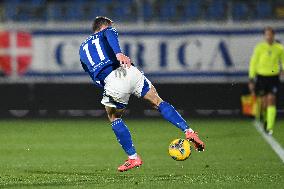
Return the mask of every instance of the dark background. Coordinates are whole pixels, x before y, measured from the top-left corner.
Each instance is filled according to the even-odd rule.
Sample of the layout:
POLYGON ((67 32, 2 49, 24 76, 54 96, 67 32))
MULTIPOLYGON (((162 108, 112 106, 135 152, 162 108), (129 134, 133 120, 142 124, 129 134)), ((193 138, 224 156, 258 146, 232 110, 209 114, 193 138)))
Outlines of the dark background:
MULTIPOLYGON (((95 117, 104 115, 104 107, 100 103, 102 96, 102 91, 91 84, 61 84, 40 83, 36 84, 0 84, 1 95, 0 102, 0 116, 5 117, 67 117, 83 117, 90 116, 95 117), (20 111, 13 111, 15 110, 22 110, 20 111)), ((247 93, 247 88, 245 83, 230 84, 218 83, 209 84, 199 83, 194 84, 154 84, 161 97, 172 104, 185 116, 241 116, 241 110, 240 95, 247 93)), ((157 112, 152 110, 150 106, 142 100, 132 96, 129 103, 128 110, 126 113, 128 117, 159 116, 157 112)), ((284 96, 278 95, 278 103, 279 115, 283 115, 284 103, 284 96)), ((281 83, 281 92, 283 91, 284 85, 281 83)))

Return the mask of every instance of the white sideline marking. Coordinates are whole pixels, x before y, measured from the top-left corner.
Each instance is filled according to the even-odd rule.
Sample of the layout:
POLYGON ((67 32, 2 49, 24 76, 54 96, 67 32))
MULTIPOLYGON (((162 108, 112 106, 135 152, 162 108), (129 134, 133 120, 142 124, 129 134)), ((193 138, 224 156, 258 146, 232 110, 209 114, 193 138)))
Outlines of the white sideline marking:
POLYGON ((284 164, 284 150, 280 144, 270 135, 266 134, 263 128, 261 123, 256 121, 255 120, 254 125, 257 130, 262 136, 275 152, 279 157, 282 161, 284 164))

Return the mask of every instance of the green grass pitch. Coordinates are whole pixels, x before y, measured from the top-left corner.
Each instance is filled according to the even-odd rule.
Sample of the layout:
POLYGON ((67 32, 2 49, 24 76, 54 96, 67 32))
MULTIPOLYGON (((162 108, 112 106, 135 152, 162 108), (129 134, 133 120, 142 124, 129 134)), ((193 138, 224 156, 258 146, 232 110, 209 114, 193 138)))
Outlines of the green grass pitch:
MULTIPOLYGON (((158 119, 125 120, 132 133, 134 142, 137 150, 143 159, 144 164, 141 168, 122 173, 116 171, 117 167, 127 158, 117 142, 108 122, 101 119, 95 119, 85 120, 80 119, 76 120, 0 120, 0 188, 137 188, 272 188, 284 188, 284 165, 279 158, 254 128, 251 120, 211 120, 207 119, 191 120, 192 127, 200 133, 200 137, 206 142, 206 151, 202 153, 193 151, 191 157, 183 162, 177 162, 169 158, 167 148, 172 139, 184 137, 180 131, 165 121, 158 119)), ((275 133, 275 137, 284 143, 284 121, 279 121, 275 133)))

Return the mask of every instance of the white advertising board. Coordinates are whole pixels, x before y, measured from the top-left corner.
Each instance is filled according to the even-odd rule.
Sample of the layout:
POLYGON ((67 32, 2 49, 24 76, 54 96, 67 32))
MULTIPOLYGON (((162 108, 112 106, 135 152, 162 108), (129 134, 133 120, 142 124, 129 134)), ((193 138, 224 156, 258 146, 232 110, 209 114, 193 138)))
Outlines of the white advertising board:
MULTIPOLYGON (((248 64, 255 45, 262 40, 262 34, 260 29, 240 29, 210 30, 206 29, 196 30, 183 30, 163 30, 139 31, 135 30, 131 31, 121 31, 119 37, 122 50, 131 58, 135 65, 139 67, 153 82, 172 82, 176 83, 183 82, 238 82, 247 80, 248 64)), ((90 82, 89 78, 83 71, 80 64, 78 52, 80 44, 91 34, 84 30, 64 30, 59 31, 53 30, 33 30, 28 32, 30 34, 31 45, 27 47, 31 55, 31 59, 29 64, 21 74, 14 74, 14 80, 33 81, 41 80, 39 81, 90 82)), ((4 53, 10 53, 14 57, 20 51, 17 45, 11 46, 0 49, 0 56, 4 53)), ((284 29, 279 29, 277 39, 284 41, 284 29)), ((12 34, 8 37, 12 39, 14 34, 12 34)), ((18 65, 15 63, 10 63, 13 65, 18 65)))

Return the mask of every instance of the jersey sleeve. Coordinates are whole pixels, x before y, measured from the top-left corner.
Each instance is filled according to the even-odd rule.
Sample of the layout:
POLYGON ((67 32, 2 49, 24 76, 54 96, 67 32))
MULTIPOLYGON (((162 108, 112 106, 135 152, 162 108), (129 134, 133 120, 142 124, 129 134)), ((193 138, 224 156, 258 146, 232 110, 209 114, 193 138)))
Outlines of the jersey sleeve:
POLYGON ((105 37, 106 37, 108 42, 113 50, 115 54, 120 53, 121 53, 121 51, 118 39, 118 34, 116 30, 116 29, 113 28, 109 28, 105 31, 104 35, 105 33, 105 37))
POLYGON ((257 64, 259 60, 259 48, 258 44, 255 48, 249 64, 249 79, 254 79, 256 76, 256 70, 257 64))

